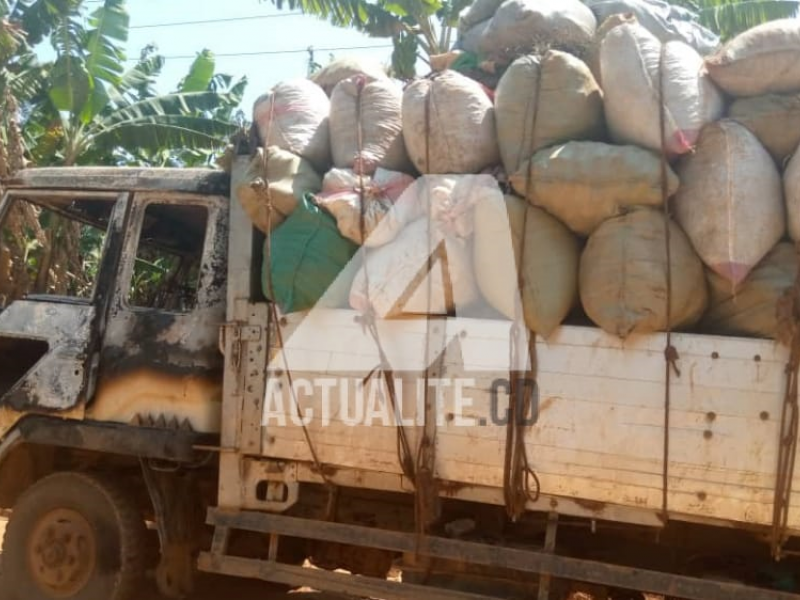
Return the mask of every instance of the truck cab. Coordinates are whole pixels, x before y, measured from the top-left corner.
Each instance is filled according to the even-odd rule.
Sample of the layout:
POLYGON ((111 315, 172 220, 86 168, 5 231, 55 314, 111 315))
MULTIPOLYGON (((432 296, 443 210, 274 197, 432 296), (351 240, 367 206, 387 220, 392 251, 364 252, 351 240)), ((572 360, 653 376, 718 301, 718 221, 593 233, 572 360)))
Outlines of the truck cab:
MULTIPOLYGON (((123 598, 141 570, 140 559, 103 570, 103 549, 124 558, 140 554, 142 514, 159 522, 183 481, 163 476, 164 464, 184 464, 209 457, 197 455, 197 445, 215 446, 219 430, 223 372, 218 333, 225 317, 229 178, 224 172, 195 169, 58 168, 26 170, 6 183, 0 209, 0 508, 16 507, 6 538, 5 571, 28 573, 11 581, 23 598, 75 597, 89 588, 108 598, 123 598), (76 494, 71 508, 49 506, 45 497, 59 491, 76 494), (116 524, 102 536, 92 535, 99 517, 116 524), (86 538, 79 548, 73 540, 86 538), (121 571, 122 579, 107 574, 121 571)), ((163 587, 181 587, 181 577, 162 564, 163 587)), ((160 528, 162 555, 177 537, 160 528)), ((177 569, 189 568, 186 551, 177 569)))

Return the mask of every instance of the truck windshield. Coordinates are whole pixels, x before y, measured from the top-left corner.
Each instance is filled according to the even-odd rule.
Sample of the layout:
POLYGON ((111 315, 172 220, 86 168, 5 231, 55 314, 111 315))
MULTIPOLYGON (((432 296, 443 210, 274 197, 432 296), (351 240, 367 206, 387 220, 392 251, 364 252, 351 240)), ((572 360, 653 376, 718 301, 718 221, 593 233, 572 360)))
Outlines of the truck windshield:
POLYGON ((18 299, 39 295, 73 299, 77 301, 89 301, 93 295, 97 276, 102 258, 108 224, 115 202, 110 199, 82 198, 78 196, 63 195, 20 197, 10 197, 10 203, 0 226, 0 309, 18 299))

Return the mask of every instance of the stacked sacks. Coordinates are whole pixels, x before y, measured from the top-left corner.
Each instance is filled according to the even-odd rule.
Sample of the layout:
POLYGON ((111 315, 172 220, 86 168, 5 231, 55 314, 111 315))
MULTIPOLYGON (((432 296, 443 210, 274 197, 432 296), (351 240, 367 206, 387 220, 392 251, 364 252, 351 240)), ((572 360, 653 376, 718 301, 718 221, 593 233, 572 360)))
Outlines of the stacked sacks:
POLYGON ((332 62, 312 75, 310 79, 320 87, 330 97, 338 83, 355 76, 363 76, 369 81, 387 80, 388 76, 385 69, 379 62, 362 57, 346 57, 332 61, 332 62))
POLYGON ((730 283, 724 278, 712 272, 708 276, 710 295, 709 309, 703 320, 703 328, 712 333, 745 336, 763 337, 776 339, 780 337, 778 318, 778 302, 794 284, 798 271, 797 251, 791 243, 782 242, 775 246, 770 252, 753 270, 735 291, 731 289, 730 283))
POLYGON ((607 34, 617 26, 628 23, 637 23, 636 19, 630 14, 615 14, 602 21, 595 34, 594 39, 586 55, 586 63, 598 83, 602 88, 601 50, 602 42, 607 34))
POLYGON ((781 178, 771 157, 755 137, 744 127, 732 121, 724 120, 708 126, 703 130, 695 153, 682 161, 678 168, 681 185, 674 202, 675 216, 705 264, 736 287, 752 269, 785 234, 785 222, 781 178))
POLYGON ((800 95, 796 94, 791 95, 767 94, 768 95, 737 99, 731 106, 729 110, 729 117, 743 125, 755 135, 780 166, 794 152, 800 143, 800 95))
MULTIPOLYGON (((734 119, 717 122, 723 103, 697 52, 681 42, 662 42, 631 18, 617 13, 603 26, 599 60, 606 98, 586 65, 573 55, 554 50, 517 59, 500 78, 493 107, 491 91, 452 70, 410 84, 402 96, 391 81, 362 75, 340 80, 331 93, 330 131, 333 168, 325 178, 322 191, 298 206, 300 226, 289 227, 292 217, 271 234, 286 233, 282 248, 300 248, 301 261, 284 261, 294 283, 274 296, 287 308, 307 307, 322 289, 304 290, 307 278, 328 280, 359 243, 366 247, 323 300, 325 306, 341 304, 346 290, 351 306, 383 317, 457 311, 483 298, 508 319, 523 317, 529 329, 548 337, 581 299, 586 314, 606 331, 619 336, 693 326, 701 317, 708 301, 707 276, 712 292, 705 330, 750 335, 773 335, 774 319, 766 325, 769 304, 783 287, 791 269, 786 251, 774 246, 786 232, 778 165, 795 151, 799 133, 779 122, 797 112, 797 96, 765 95, 736 100, 730 112, 734 119), (516 196, 504 195, 489 172, 502 160, 516 196), (324 252, 316 231, 330 233, 349 252, 324 252), (676 220, 667 224, 662 200, 673 196, 676 220), (674 166, 660 156, 662 116, 668 161, 681 154, 674 166), (667 238, 670 246, 671 297, 667 298, 667 238), (629 145, 609 145, 604 138, 606 120, 614 140, 629 145), (741 323, 758 310, 759 322, 749 328, 741 323), (428 174, 411 184, 411 167, 428 174), (429 278, 426 267, 431 251, 435 262, 429 278), (399 149, 405 146, 409 161, 403 166, 399 149), (338 253, 335 270, 327 261, 338 253), (358 117, 363 140, 358 147, 358 117), (588 238, 582 255, 580 237, 588 238)), ((800 158, 794 158, 784 177, 792 235, 800 238, 800 158)), ((468 13, 490 28, 504 2, 481 0, 468 13)), ((295 185, 286 205, 273 203, 275 217, 290 213, 300 190, 295 185)), ((288 124, 286 139, 310 131, 304 120, 288 124)), ((624 3, 658 4, 658 0, 619 0, 624 3)), ((320 187, 319 177, 300 186, 320 187)), ((311 168, 306 160, 290 155, 293 161, 311 168)), ((800 95, 800 87, 783 90, 800 95)))
POLYGON ((261 140, 264 146, 275 146, 305 158, 312 163, 317 170, 324 172, 330 164, 330 147, 328 121, 330 102, 322 89, 308 80, 297 80, 276 85, 268 94, 262 96, 255 102, 253 118, 261 140))
POLYGON ((413 178, 405 174, 378 168, 374 176, 360 175, 349 169, 332 169, 324 178, 321 192, 315 196, 315 202, 334 216, 341 234, 356 243, 372 247, 383 245, 394 239, 402 228, 408 223, 421 215, 419 202, 414 202, 411 195, 402 196, 406 189, 414 182, 413 178), (402 197, 404 202, 395 204, 402 197))
POLYGON ((710 74, 721 88, 736 98, 727 115, 749 129, 765 147, 780 167, 794 153, 800 143, 800 47, 800 25, 795 18, 770 22, 747 31, 736 37, 706 62, 710 74))
POLYGON ((605 132, 603 113, 602 93, 587 66, 577 58, 559 51, 548 51, 542 58, 532 55, 521 57, 513 63, 501 78, 495 94, 495 108, 500 155, 507 174, 515 173, 523 162, 539 149, 570 140, 601 139, 605 132))
POLYGON ((560 222, 540 209, 529 205, 519 197, 510 196, 489 198, 475 206, 474 269, 479 288, 488 303, 507 318, 515 320, 521 315, 530 330, 545 337, 549 336, 564 320, 577 300, 577 270, 580 251, 578 242, 560 222))
POLYGON ((328 120, 329 100, 321 88, 306 79, 276 85, 268 94, 257 100, 254 107, 254 126, 265 149, 258 152, 252 162, 244 184, 238 187, 237 192, 244 209, 258 228, 268 233, 264 251, 265 256, 262 282, 264 294, 286 312, 305 310, 315 306, 324 296, 331 305, 342 305, 346 298, 350 282, 345 281, 340 288, 331 285, 354 254, 356 247, 352 242, 340 236, 334 219, 311 201, 311 194, 320 190, 322 183, 315 169, 324 170, 330 163, 328 120))
POLYGON ((800 20, 793 18, 765 23, 742 33, 727 44, 717 53, 706 60, 708 72, 719 87, 732 96, 741 97, 756 96, 771 93, 787 93, 800 91, 800 20))
POLYGON ((705 71, 702 58, 693 48, 681 42, 668 42, 664 44, 644 28, 634 22, 627 22, 616 27, 607 33, 601 44, 600 59, 605 96, 605 113, 611 135, 615 142, 634 144, 660 152, 663 144, 668 154, 675 156, 691 151, 703 126, 719 118, 724 110, 722 98, 705 71), (664 129, 662 136, 661 117, 663 103, 664 129))
POLYGON ((267 233, 282 223, 294 210, 306 192, 314 193, 320 190, 322 185, 320 178, 308 161, 289 152, 276 147, 271 146, 266 148, 259 148, 251 161, 244 182, 237 187, 236 194, 246 213, 256 227, 263 232, 267 233))
POLYGON ((446 71, 428 78, 417 80, 409 85, 404 92, 402 103, 403 135, 408 153, 418 171, 426 174, 449 173, 477 173, 498 163, 499 157, 496 135, 494 108, 491 100, 480 84, 454 71, 446 71))
POLYGON ((408 171, 412 168, 405 149, 402 131, 402 118, 401 113, 402 91, 396 83, 387 79, 369 82, 365 76, 359 75, 339 82, 334 88, 331 99, 329 124, 333 163, 338 168, 352 168, 361 173, 371 175, 377 167, 398 171, 408 171))
MULTIPOLYGON (((614 146, 598 142, 570 142, 538 152, 511 177, 511 183, 517 191, 528 194, 527 198, 533 205, 542 207, 579 235, 588 236, 605 220, 620 215, 633 205, 658 206, 663 205, 662 172, 661 158, 654 153, 634 146, 614 146)), ((671 197, 678 189, 678 177, 667 165, 666 197, 671 197)))
POLYGON ((707 304, 707 291, 702 264, 695 254, 685 235, 675 223, 667 220, 663 211, 650 208, 637 208, 628 213, 604 222, 590 237, 580 261, 579 285, 581 299, 587 315, 606 332, 625 338, 634 333, 644 333, 691 326, 701 318, 707 304), (669 262, 667 255, 667 234, 670 242, 669 262), (670 310, 667 315, 668 293, 670 310))
POLYGON ((426 215, 407 225, 392 242, 364 255, 363 265, 356 275, 350 294, 350 305, 361 312, 372 312, 382 318, 411 314, 441 314, 464 309, 476 301, 479 296, 472 268, 470 245, 473 229, 473 209, 486 202, 502 201, 502 194, 494 179, 487 175, 428 175, 419 179, 404 193, 423 206, 426 215), (430 257, 434 257, 430 274, 426 267, 430 257))
MULTIPOLYGON (((734 202, 742 205, 731 211, 729 233, 732 250, 727 253, 745 255, 746 264, 733 269, 735 278, 715 271, 708 275, 712 296, 712 305, 705 320, 706 329, 713 332, 780 338, 775 302, 797 277, 797 256, 788 244, 773 245, 785 235, 784 220, 791 240, 800 241, 800 159, 797 152, 800 138, 800 23, 795 18, 766 23, 742 33, 705 61, 709 73, 719 87, 736 99, 730 107, 729 116, 753 134, 749 137, 739 131, 731 135, 732 127, 727 127, 728 145, 733 137, 739 139, 730 155, 737 161, 729 167, 734 202), (768 151, 774 161, 769 169, 763 156, 768 151), (767 150, 758 152, 756 138, 767 150), (785 166, 781 190, 779 170, 785 166)), ((716 253, 725 254, 721 247, 716 253)), ((702 169, 697 167, 697 178, 702 169)))
POLYGON ((719 37, 711 31, 699 24, 697 15, 685 9, 674 6, 663 0, 584 0, 585 4, 591 8, 599 23, 604 24, 606 20, 626 15, 632 16, 645 28, 663 43, 671 41, 680 41, 686 43, 702 55, 707 55, 719 47, 719 37))

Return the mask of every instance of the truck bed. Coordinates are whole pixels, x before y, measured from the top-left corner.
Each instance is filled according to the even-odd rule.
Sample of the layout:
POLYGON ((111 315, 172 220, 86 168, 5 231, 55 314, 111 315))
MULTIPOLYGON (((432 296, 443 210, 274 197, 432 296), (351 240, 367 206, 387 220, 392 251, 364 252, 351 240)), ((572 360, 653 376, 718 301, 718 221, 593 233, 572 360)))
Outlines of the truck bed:
MULTIPOLYGON (((541 498, 529 508, 578 514, 595 518, 657 524, 662 507, 665 406, 665 334, 635 336, 623 341, 592 327, 563 326, 548 340, 537 339, 538 418, 526 433, 529 460, 541 483, 541 498)), ((671 375, 671 396, 667 503, 670 517, 691 521, 771 525, 788 350, 773 341, 676 333, 672 337, 680 373, 671 375)), ((455 393, 443 393, 437 421, 435 471, 448 495, 501 504, 506 427, 492 422, 491 387, 494 380, 507 377, 508 343, 501 334, 510 326, 507 322, 458 319, 458 327, 469 329, 469 335, 447 332, 456 339, 446 347, 443 377, 467 380, 463 395, 472 401, 460 414, 481 424, 469 427, 455 420, 455 393)), ((293 404, 287 372, 297 381, 322 377, 362 379, 380 363, 376 343, 349 310, 316 310, 308 315, 288 315, 282 327, 286 352, 273 352, 268 377, 287 393, 282 404, 268 393, 265 407, 272 419, 263 430, 262 452, 269 457, 295 461, 298 479, 315 480, 310 449, 293 404), (275 416, 282 408, 285 412, 285 427, 275 416)), ((336 470, 336 481, 356 486, 409 491, 414 489, 403 475, 398 458, 396 425, 375 418, 372 425, 346 423, 347 417, 334 409, 323 424, 321 390, 301 387, 297 399, 308 419, 307 432, 321 463, 336 470)), ((379 321, 380 339, 392 364, 405 352, 425 352, 426 320, 379 321)), ((403 416, 413 417, 417 409, 415 384, 421 373, 402 372, 403 416)), ((797 492, 792 495, 789 528, 800 531, 797 492)), ((404 426, 414 449, 420 425, 404 426)), ((507 394, 501 393, 494 412, 503 415, 507 406, 507 394)))

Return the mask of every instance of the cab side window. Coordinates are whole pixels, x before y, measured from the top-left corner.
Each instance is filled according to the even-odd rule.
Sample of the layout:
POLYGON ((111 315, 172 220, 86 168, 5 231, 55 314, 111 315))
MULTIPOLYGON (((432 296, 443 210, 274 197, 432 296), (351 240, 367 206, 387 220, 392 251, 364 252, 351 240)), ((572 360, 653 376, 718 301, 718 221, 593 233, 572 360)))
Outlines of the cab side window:
POLYGON ((90 300, 93 295, 102 257, 109 222, 115 202, 108 199, 87 199, 78 197, 48 196, 12 197, 0 227, 0 308, 4 308, 15 300, 31 296, 50 296, 90 300))
POLYGON ((208 211, 204 206, 151 203, 146 207, 130 284, 128 303, 133 307, 155 309, 181 313, 191 312, 197 306, 199 281, 208 220, 208 211))

